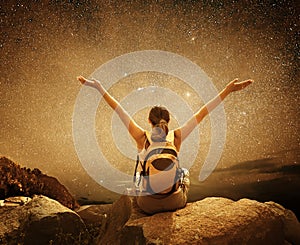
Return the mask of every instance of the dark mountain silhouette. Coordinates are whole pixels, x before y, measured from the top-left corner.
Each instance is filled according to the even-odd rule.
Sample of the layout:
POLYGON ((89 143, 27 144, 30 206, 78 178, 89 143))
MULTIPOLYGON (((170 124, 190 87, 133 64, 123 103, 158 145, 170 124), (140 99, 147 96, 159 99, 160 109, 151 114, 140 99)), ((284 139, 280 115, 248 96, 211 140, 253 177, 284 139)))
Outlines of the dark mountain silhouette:
POLYGON ((261 202, 272 201, 276 202, 291 210, 300 218, 300 165, 297 161, 290 162, 280 156, 277 157, 258 159, 257 160, 241 162, 230 167, 217 169, 211 174, 208 179, 203 182, 199 182, 198 180, 192 180, 192 186, 190 190, 190 201, 195 201, 210 196, 218 196, 230 198, 236 200, 243 198, 255 199, 261 202))

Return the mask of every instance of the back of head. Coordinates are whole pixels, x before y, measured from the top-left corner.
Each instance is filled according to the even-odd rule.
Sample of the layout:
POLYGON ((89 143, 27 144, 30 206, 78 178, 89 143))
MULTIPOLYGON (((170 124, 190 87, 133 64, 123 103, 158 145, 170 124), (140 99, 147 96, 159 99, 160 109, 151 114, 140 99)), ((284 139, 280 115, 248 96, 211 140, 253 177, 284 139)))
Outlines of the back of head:
POLYGON ((151 140, 155 142, 161 142, 166 141, 166 137, 169 131, 168 126, 168 125, 170 118, 169 112, 165 107, 159 106, 155 106, 150 110, 149 115, 149 119, 153 127, 151 136, 151 140))

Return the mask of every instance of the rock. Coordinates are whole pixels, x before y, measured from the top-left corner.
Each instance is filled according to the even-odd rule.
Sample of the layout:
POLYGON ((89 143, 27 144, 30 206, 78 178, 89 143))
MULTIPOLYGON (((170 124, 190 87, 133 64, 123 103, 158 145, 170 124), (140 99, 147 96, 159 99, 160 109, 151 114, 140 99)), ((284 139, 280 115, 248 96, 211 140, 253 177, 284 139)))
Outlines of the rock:
POLYGON ((42 174, 41 174, 38 180, 42 183, 41 194, 49 197, 53 199, 58 201, 65 206, 73 210, 79 207, 78 203, 76 201, 64 185, 61 184, 56 178, 42 174))
POLYGON ((89 205, 81 206, 77 211, 76 209, 77 214, 81 217, 84 222, 91 237, 95 237, 100 236, 102 237, 107 228, 108 222, 109 217, 111 213, 112 204, 107 204, 105 205, 89 205))
POLYGON ((274 202, 266 202, 265 204, 269 205, 269 208, 274 212, 280 216, 284 225, 284 232, 286 241, 287 241, 292 244, 300 244, 300 224, 295 214, 290 210, 286 209, 282 206, 274 202))
POLYGON ((31 201, 32 199, 29 197, 18 196, 16 197, 11 197, 7 198, 4 200, 0 200, 0 206, 18 206, 23 205, 31 201))
POLYGON ((109 217, 108 221, 107 228, 103 236, 98 236, 98 241, 102 244, 118 244, 118 243, 120 239, 120 233, 123 228, 125 224, 129 219, 132 213, 132 200, 127 196, 121 196, 118 200, 113 203, 109 217))
POLYGON ((47 197, 41 195, 39 196, 34 196, 31 201, 21 206, 15 207, 0 207, 0 244, 78 244, 85 244, 84 242, 88 240, 85 224, 79 216, 73 211, 60 204, 60 203, 47 197))
POLYGON ((4 157, 0 157, 0 170, 1 174, 0 179, 0 199, 4 199, 9 197, 18 196, 24 196, 31 197, 35 194, 41 194, 49 197, 58 201, 62 204, 71 209, 75 209, 79 206, 73 197, 66 188, 56 178, 42 174, 40 170, 38 169, 31 170, 25 167, 21 168, 19 165, 4 157))
POLYGON ((291 211, 287 210, 282 207, 278 208, 277 204, 271 202, 267 203, 261 203, 254 200, 242 199, 236 202, 225 198, 217 198, 211 197, 192 203, 188 203, 185 208, 172 212, 159 213, 149 216, 141 212, 137 206, 133 198, 124 196, 113 204, 112 212, 106 232, 103 236, 98 238, 97 244, 223 244, 282 244, 286 243, 299 244, 298 240, 299 235, 298 231, 299 223, 295 216, 291 211), (292 220, 292 226, 288 223, 292 220))

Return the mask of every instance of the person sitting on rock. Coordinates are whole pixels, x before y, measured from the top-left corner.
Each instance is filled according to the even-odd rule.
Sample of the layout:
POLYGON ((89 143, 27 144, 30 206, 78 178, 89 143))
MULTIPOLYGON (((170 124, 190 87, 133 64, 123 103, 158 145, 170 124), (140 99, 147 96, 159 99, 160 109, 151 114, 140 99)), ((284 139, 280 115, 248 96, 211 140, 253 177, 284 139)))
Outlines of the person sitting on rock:
MULTIPOLYGON (((145 157, 144 154, 147 149, 150 145, 152 141, 167 141, 173 144, 177 152, 179 152, 182 143, 189 135, 198 124, 232 92, 242 90, 254 81, 250 79, 240 82, 236 79, 228 83, 228 84, 218 95, 203 106, 183 125, 169 132, 168 124, 170 120, 170 116, 169 112, 165 107, 159 106, 154 106, 150 111, 148 120, 152 128, 152 134, 148 132, 139 126, 117 101, 110 95, 98 80, 89 80, 80 75, 77 79, 84 85, 92 87, 98 90, 108 104, 117 114, 127 128, 129 133, 135 141, 139 157, 145 157), (158 128, 160 128, 160 133, 156 133, 158 128)), ((162 194, 151 193, 148 195, 137 195, 137 204, 143 211, 149 214, 165 211, 171 211, 185 207, 187 200, 187 195, 190 183, 189 180, 188 171, 184 170, 183 180, 179 187, 170 193, 162 194)))

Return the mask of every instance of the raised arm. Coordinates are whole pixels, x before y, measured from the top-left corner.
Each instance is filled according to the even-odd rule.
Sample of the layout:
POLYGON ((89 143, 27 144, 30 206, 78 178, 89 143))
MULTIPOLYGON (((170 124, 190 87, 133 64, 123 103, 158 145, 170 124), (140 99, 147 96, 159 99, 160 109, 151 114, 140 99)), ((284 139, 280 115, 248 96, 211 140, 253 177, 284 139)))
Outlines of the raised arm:
POLYGON ((240 82, 239 83, 237 78, 236 78, 227 85, 216 97, 211 100, 197 111, 182 127, 180 127, 174 131, 175 135, 175 142, 180 145, 193 130, 204 118, 207 115, 214 109, 232 92, 244 89, 246 87, 252 83, 253 83, 253 80, 247 80, 240 82))
POLYGON ((128 131, 133 138, 136 142, 138 148, 142 150, 145 140, 144 130, 136 124, 136 123, 132 118, 124 109, 119 103, 119 102, 112 97, 105 89, 98 80, 89 80, 83 77, 84 76, 80 76, 76 78, 83 84, 94 88, 98 90, 108 104, 118 115, 126 127, 127 127, 128 131))

